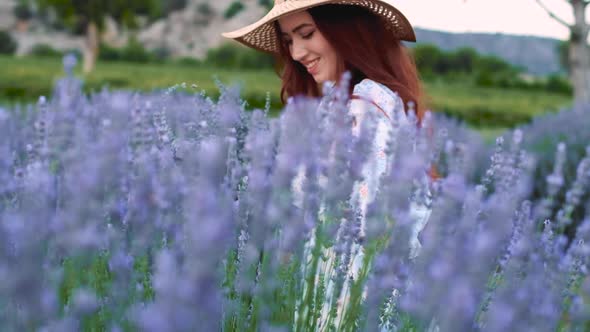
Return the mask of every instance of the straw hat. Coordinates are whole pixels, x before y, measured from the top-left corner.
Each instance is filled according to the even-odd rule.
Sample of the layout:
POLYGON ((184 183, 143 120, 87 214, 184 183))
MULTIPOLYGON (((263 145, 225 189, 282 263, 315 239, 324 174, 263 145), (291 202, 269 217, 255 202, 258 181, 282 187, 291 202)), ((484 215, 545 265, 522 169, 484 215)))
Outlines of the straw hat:
POLYGON ((387 29, 401 40, 416 42, 415 32, 407 19, 400 11, 390 4, 382 0, 275 0, 274 6, 263 18, 252 24, 237 30, 231 32, 221 33, 224 37, 234 39, 247 46, 264 52, 275 53, 279 53, 278 38, 274 27, 273 22, 280 18, 289 14, 301 11, 314 7, 327 4, 335 4, 354 5, 366 8, 383 19, 387 29))

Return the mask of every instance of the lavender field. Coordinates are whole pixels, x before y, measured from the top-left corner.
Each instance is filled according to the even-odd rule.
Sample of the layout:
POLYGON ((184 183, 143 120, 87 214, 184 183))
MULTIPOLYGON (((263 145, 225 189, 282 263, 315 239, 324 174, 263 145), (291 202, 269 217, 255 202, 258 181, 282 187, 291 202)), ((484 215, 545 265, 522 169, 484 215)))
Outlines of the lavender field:
POLYGON ((161 92, 105 91, 87 96, 82 91, 82 82, 70 75, 74 59, 65 57, 66 76, 57 83, 51 96, 41 97, 36 105, 0 110, 0 331, 587 331, 590 327, 590 104, 539 118, 498 138, 494 146, 487 146, 478 134, 453 121, 429 112, 419 128, 410 109, 407 126, 395 122, 387 147, 387 168, 380 180, 378 193, 367 208, 365 221, 358 218, 358 202, 350 198, 356 183, 364 178, 362 168, 375 133, 373 117, 367 117, 357 138, 351 132, 352 119, 346 108, 345 85, 328 108, 315 99, 295 98, 276 119, 268 116, 268 108, 248 110, 237 88, 220 86, 221 97, 216 101, 197 91, 189 93, 171 88, 161 92), (300 193, 292 187, 300 169, 305 174, 300 193), (427 175, 435 167, 439 177, 427 175))

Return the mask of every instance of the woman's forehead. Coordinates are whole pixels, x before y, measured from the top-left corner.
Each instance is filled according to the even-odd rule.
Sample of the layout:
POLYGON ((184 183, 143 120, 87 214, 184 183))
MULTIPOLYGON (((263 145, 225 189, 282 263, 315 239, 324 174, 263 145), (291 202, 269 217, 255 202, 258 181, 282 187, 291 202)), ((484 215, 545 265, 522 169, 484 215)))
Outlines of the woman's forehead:
POLYGON ((315 26, 312 16, 306 11, 300 11, 302 12, 293 13, 285 16, 278 19, 279 26, 282 33, 287 34, 291 34, 297 32, 297 30, 305 26, 310 25, 315 26))

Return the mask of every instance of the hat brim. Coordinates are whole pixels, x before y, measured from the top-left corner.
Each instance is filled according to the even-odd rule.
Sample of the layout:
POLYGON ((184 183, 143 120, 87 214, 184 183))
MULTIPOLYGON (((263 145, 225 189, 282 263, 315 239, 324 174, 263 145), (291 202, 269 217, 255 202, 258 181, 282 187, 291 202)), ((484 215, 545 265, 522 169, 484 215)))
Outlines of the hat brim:
POLYGON ((273 23, 280 18, 284 16, 318 6, 329 4, 357 5, 368 9, 378 16, 382 17, 388 29, 392 30, 398 39, 406 41, 415 42, 416 38, 414 30, 406 17, 396 8, 393 5, 381 0, 298 0, 296 1, 286 1, 273 7, 265 16, 256 22, 240 29, 229 32, 222 33, 223 37, 235 40, 249 47, 265 52, 275 54, 279 53, 278 39, 273 23))

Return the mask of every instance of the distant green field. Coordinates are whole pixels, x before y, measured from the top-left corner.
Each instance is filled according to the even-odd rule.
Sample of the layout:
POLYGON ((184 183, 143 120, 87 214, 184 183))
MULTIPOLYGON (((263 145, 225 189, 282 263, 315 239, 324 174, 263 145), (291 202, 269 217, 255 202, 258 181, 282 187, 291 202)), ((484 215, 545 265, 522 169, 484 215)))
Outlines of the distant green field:
MULTIPOLYGON (((87 91, 96 91, 106 86, 112 89, 129 89, 147 91, 166 88, 184 82, 188 85, 195 84, 212 96, 218 96, 218 91, 214 80, 216 76, 223 84, 242 83, 242 94, 252 107, 263 107, 267 91, 271 94, 272 106, 274 110, 279 110, 281 106, 279 99, 280 81, 272 71, 236 70, 176 64, 144 64, 113 62, 107 63, 97 63, 96 71, 83 78, 87 91)), ((502 129, 529 121, 532 117, 548 112, 553 112, 569 105, 572 101, 567 96, 549 93, 474 87, 470 83, 441 81, 439 82, 425 82, 425 88, 430 100, 431 108, 436 112, 442 112, 463 120, 473 127, 487 128, 488 132, 498 132, 502 129)), ((57 58, 17 58, 0 56, 0 66, 2 70, 0 77, 0 101, 5 102, 23 101, 28 102, 33 101, 41 95, 49 95, 55 81, 63 75, 61 60, 57 58)), ((78 67, 77 76, 82 77, 78 67)))
MULTIPOLYGON (((214 77, 218 77, 222 83, 227 84, 240 81, 243 85, 243 96, 256 104, 264 105, 266 91, 275 92, 272 96, 275 107, 279 107, 279 101, 277 89, 280 85, 278 78, 271 72, 266 72, 242 70, 238 72, 221 69, 171 64, 162 65, 113 62, 103 62, 97 64, 96 69, 86 77, 82 75, 80 65, 77 69, 76 75, 84 80, 87 91, 98 91, 104 86, 114 89, 129 89, 147 91, 158 89, 164 89, 186 81, 187 85, 196 84, 199 90, 203 89, 213 96, 218 95, 218 90, 215 84, 214 77)), ((31 101, 42 95, 49 95, 55 81, 64 75, 60 58, 17 58, 0 56, 0 64, 3 72, 0 76, 0 99, 5 100, 31 101)))

